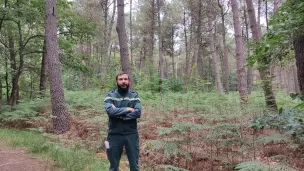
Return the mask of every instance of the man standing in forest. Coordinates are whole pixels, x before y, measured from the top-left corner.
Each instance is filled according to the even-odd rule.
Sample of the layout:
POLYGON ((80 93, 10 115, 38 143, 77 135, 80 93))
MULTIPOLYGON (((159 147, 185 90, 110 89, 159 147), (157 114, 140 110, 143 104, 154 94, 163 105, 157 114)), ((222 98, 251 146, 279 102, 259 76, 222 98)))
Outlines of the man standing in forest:
POLYGON ((107 155, 110 162, 110 167, 109 171, 119 171, 119 164, 122 152, 124 146, 125 148, 129 162, 130 167, 130 171, 139 171, 139 167, 138 163, 139 157, 139 137, 137 127, 137 118, 140 118, 141 114, 141 105, 138 93, 133 91, 129 90, 130 81, 129 76, 126 72, 120 72, 116 77, 117 89, 107 93, 104 102, 104 106, 109 118, 108 125, 108 134, 107 141, 105 141, 105 145, 107 150, 107 155))

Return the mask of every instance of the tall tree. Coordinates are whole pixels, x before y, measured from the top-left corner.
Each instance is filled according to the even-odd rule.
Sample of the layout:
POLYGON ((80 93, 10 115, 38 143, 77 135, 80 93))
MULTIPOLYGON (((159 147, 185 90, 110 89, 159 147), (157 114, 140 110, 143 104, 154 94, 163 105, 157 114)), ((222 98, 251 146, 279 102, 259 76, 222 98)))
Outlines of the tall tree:
MULTIPOLYGON (((119 41, 120 50, 121 62, 122 69, 123 71, 128 73, 130 77, 131 81, 132 79, 132 74, 130 64, 128 48, 128 42, 127 35, 125 27, 124 8, 124 0, 117 0, 117 23, 116 30, 118 35, 119 41)), ((131 90, 133 88, 132 83, 130 86, 131 90)))
POLYGON ((189 81, 190 69, 190 59, 189 54, 188 39, 186 18, 186 10, 184 7, 183 16, 183 28, 185 47, 186 55, 184 71, 184 82, 185 86, 184 88, 185 92, 187 90, 187 86, 189 81))
POLYGON ((209 33, 210 53, 211 51, 212 61, 213 65, 215 74, 215 78, 217 89, 220 93, 223 93, 223 88, 221 80, 219 64, 218 59, 216 52, 215 45, 214 36, 215 24, 212 22, 215 21, 215 17, 213 16, 209 16, 208 19, 208 27, 210 31, 209 33))
POLYGON ((47 80, 47 68, 46 59, 47 61, 46 52, 46 40, 44 40, 44 43, 43 48, 44 52, 42 54, 41 68, 40 79, 40 93, 41 97, 44 97, 45 95, 47 80))
MULTIPOLYGON (((277 106, 271 83, 272 83, 271 75, 269 69, 269 64, 264 65, 263 61, 259 60, 258 59, 258 64, 264 66, 259 69, 260 75, 262 81, 262 85, 265 97, 266 104, 269 109, 273 110, 277 110, 277 106)), ((256 43, 258 43, 260 39, 261 35, 261 31, 257 22, 256 21, 255 13, 253 5, 252 0, 246 0, 247 7, 250 24, 251 29, 253 38, 256 43)))
POLYGON ((235 34, 236 50, 236 61, 237 65, 238 83, 238 89, 240 96, 240 100, 241 104, 246 104, 248 100, 247 89, 247 85, 246 74, 244 66, 244 45, 242 37, 242 33, 241 28, 239 16, 239 9, 238 5, 237 0, 231 0, 231 4, 233 15, 234 30, 235 34))
POLYGON ((52 108, 53 122, 53 126, 54 132, 59 134, 65 132, 69 130, 69 119, 67 109, 65 104, 64 91, 62 85, 62 81, 61 68, 59 58, 59 52, 57 32, 57 23, 56 4, 57 0, 46 0, 45 6, 46 18, 45 25, 46 47, 46 52, 48 68, 48 72, 50 84, 50 89, 52 108))
POLYGON ((130 21, 129 20, 130 24, 130 50, 131 62, 131 66, 132 66, 134 62, 133 55, 133 30, 132 26, 133 28, 132 23, 132 7, 133 3, 132 5, 132 0, 130 0, 130 5, 129 3, 130 7, 130 10, 129 8, 130 12, 130 19, 129 17, 130 21))
POLYGON ((225 93, 229 93, 229 80, 230 74, 229 67, 228 50, 226 40, 226 35, 225 18, 224 6, 225 5, 221 4, 220 0, 218 0, 218 6, 220 7, 221 15, 221 20, 222 34, 223 46, 224 50, 223 55, 223 81, 224 85, 225 93))
POLYGON ((298 78, 299 88, 301 94, 304 95, 304 47, 304 36, 303 34, 298 36, 294 39, 294 45, 296 61, 297 71, 298 78))
POLYGON ((161 78, 160 82, 161 82, 163 78, 164 80, 164 65, 163 48, 163 42, 162 27, 162 23, 161 19, 163 2, 160 2, 163 0, 157 0, 157 10, 158 16, 157 14, 158 20, 157 19, 158 25, 158 43, 159 59, 159 68, 160 80, 161 78))
POLYGON ((163 48, 163 42, 162 27, 162 23, 161 19, 162 11, 163 2, 160 2, 163 0, 157 0, 157 14, 158 30, 158 43, 159 61, 159 71, 160 77, 159 84, 160 92, 162 92, 162 84, 164 77, 164 65, 163 48))
MULTIPOLYGON (((245 3, 244 6, 243 10, 244 16, 244 21, 246 33, 247 49, 246 47, 247 51, 247 58, 250 57, 250 50, 249 45, 250 47, 249 36, 248 19, 247 13, 246 9, 247 10, 245 3)), ((252 89, 253 77, 253 68, 252 66, 248 66, 247 69, 247 84, 248 94, 251 94, 252 89)))

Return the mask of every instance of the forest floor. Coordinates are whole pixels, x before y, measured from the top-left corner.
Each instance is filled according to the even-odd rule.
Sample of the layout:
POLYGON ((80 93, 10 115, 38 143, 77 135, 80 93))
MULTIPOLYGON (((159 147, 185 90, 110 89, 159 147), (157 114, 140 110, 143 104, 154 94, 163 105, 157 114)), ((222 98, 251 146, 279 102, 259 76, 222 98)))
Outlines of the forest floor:
POLYGON ((58 168, 54 163, 53 161, 44 158, 39 156, 39 157, 28 153, 26 149, 21 147, 15 148, 10 147, 3 143, 0 143, 0 170, 3 171, 60 171, 63 169, 58 168))

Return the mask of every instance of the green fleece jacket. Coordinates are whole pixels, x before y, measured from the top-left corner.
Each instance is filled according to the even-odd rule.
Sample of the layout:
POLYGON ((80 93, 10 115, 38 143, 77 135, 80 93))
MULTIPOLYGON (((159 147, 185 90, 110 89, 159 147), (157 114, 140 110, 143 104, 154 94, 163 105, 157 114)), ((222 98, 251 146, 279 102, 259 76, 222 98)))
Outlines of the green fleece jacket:
POLYGON ((114 90, 107 93, 105 98, 104 101, 104 107, 108 115, 109 120, 108 123, 108 134, 123 134, 121 135, 128 134, 137 133, 137 118, 140 118, 141 114, 141 105, 139 96, 137 92, 130 91, 124 94, 118 92, 118 90, 114 90), (129 112, 127 111, 127 107, 134 108, 134 112, 129 112), (113 104, 115 107, 111 106, 113 104))

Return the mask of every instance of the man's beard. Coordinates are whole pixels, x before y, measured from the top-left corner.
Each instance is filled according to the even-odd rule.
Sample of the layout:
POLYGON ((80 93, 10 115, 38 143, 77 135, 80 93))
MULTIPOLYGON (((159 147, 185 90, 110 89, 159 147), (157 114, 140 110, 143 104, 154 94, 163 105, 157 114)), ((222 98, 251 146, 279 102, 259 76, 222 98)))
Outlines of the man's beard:
POLYGON ((117 85, 119 93, 125 94, 126 93, 129 91, 129 85, 126 85, 126 88, 121 87, 118 83, 117 85))

